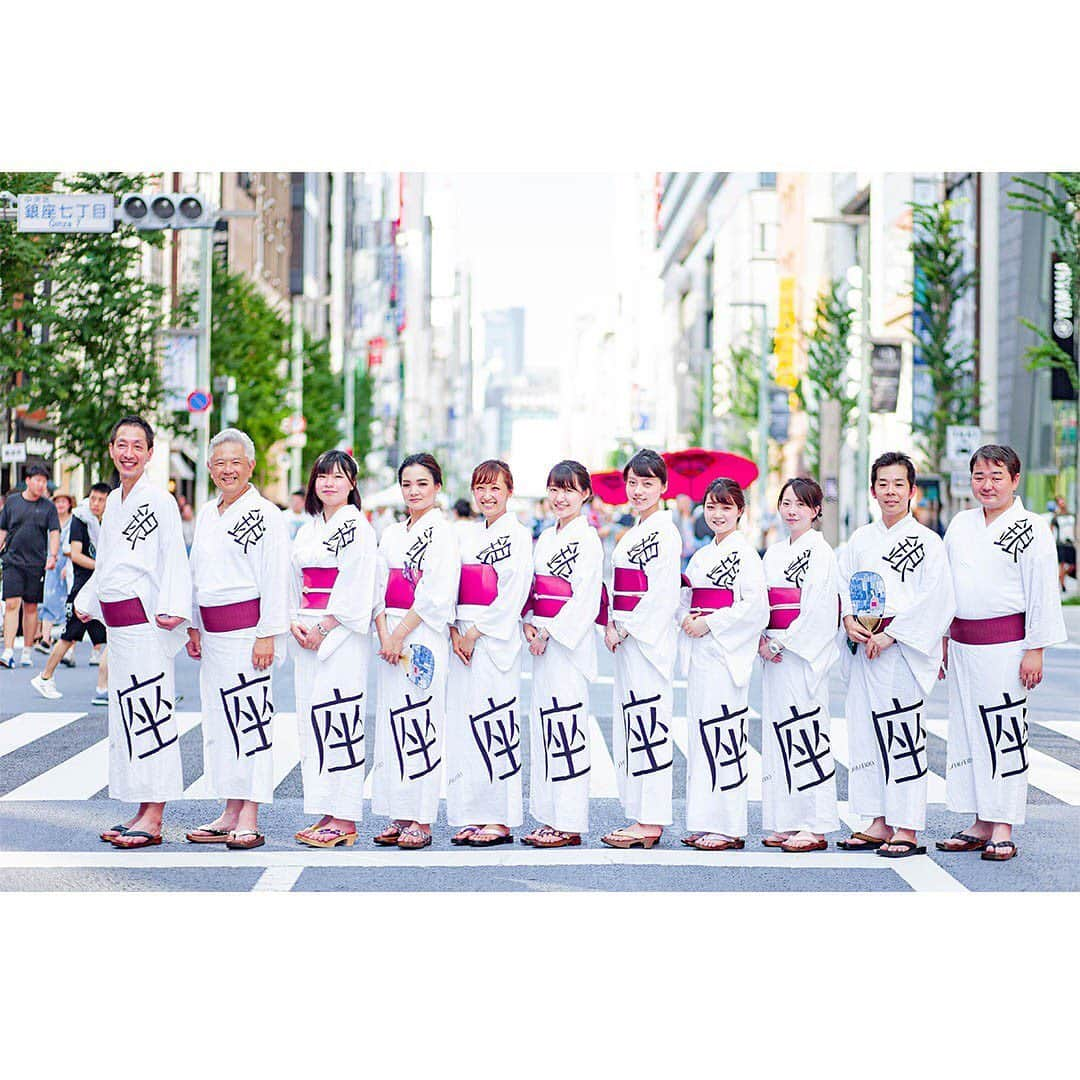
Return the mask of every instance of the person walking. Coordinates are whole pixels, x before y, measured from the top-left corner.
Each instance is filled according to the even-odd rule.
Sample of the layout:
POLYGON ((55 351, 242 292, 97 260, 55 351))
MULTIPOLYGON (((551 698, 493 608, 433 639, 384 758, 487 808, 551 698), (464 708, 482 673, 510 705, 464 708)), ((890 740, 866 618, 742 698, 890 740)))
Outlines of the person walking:
POLYGON ((71 575, 69 553, 70 529, 74 500, 68 492, 55 493, 52 500, 57 511, 60 528, 60 541, 58 557, 54 567, 46 571, 43 603, 39 612, 39 635, 34 644, 34 650, 48 656, 52 649, 54 628, 65 621, 65 606, 69 590, 71 575))
POLYGON ((43 601, 46 572, 57 565, 60 541, 60 524, 56 507, 47 497, 49 471, 44 466, 32 465, 26 471, 25 492, 9 494, 0 513, 0 561, 3 567, 2 594, 4 607, 3 630, 3 651, 0 655, 0 666, 10 669, 15 666, 14 647, 21 609, 23 636, 23 644, 20 662, 23 667, 32 667, 31 648, 35 640, 38 621, 38 605, 43 601))
MULTIPOLYGON (((54 675, 57 666, 63 662, 76 643, 88 635, 94 649, 103 647, 107 639, 106 629, 102 621, 92 620, 85 624, 75 616, 73 605, 75 597, 90 578, 96 566, 96 546, 81 506, 73 512, 69 525, 69 555, 73 570, 73 581, 66 603, 66 624, 60 639, 54 647, 42 673, 31 680, 30 685, 43 697, 54 701, 64 696, 55 686, 54 675)), ((107 484, 97 482, 91 489, 86 511, 100 524, 110 490, 107 484)), ((107 667, 102 663, 98 668, 98 682, 93 704, 108 704, 107 687, 107 667)))
POLYGON ((108 496, 93 575, 73 599, 75 615, 85 623, 95 618, 105 623, 109 633, 109 793, 111 798, 139 805, 129 820, 101 832, 101 838, 124 850, 161 845, 165 802, 184 793, 179 728, 175 712, 174 657, 188 639, 183 626, 191 621, 192 586, 177 502, 167 491, 151 483, 145 473, 154 449, 154 430, 143 418, 131 415, 118 420, 111 433, 108 448, 121 485, 108 496))

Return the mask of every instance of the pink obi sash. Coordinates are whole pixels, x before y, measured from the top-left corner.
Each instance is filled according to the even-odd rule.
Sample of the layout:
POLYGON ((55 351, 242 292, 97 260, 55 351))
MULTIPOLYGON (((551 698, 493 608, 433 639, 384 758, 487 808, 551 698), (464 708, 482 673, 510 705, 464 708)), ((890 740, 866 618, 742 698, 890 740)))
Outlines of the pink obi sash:
POLYGON ((222 633, 255 627, 259 622, 261 610, 259 597, 247 601, 215 606, 198 606, 203 628, 210 633, 222 633))
POLYGON ((324 610, 328 605, 330 593, 336 581, 339 572, 336 567, 308 567, 302 569, 302 591, 301 610, 324 610))
POLYGON ((149 622, 140 599, 135 597, 120 601, 110 602, 100 601, 105 625, 110 628, 119 628, 142 624, 149 622))
POLYGON ((986 619, 969 619, 953 618, 948 635, 952 640, 965 645, 990 645, 1022 641, 1026 633, 1026 618, 1023 612, 986 619))
POLYGON ((498 574, 492 566, 484 564, 463 564, 461 570, 457 601, 458 605, 490 606, 498 596, 498 574))
POLYGON ((703 588, 693 588, 691 595, 691 611, 698 613, 709 613, 733 606, 734 595, 731 589, 705 587, 703 588))
POLYGON ((385 594, 384 603, 387 608, 406 611, 412 608, 415 600, 415 589, 417 584, 422 576, 423 571, 415 572, 415 581, 410 580, 402 569, 391 568, 385 594))
POLYGON ((767 629, 787 629, 800 614, 801 589, 795 588, 768 588, 768 597, 770 608, 770 617, 767 629))
POLYGON ((616 611, 633 611, 639 603, 641 597, 648 589, 648 580, 644 571, 627 568, 615 567, 614 572, 614 595, 612 607, 616 611))
MULTIPOLYGON (((550 618, 559 614, 569 597, 573 595, 571 583, 557 576, 535 574, 530 594, 522 611, 522 616, 526 617, 530 612, 538 617, 550 618)), ((602 586, 600 608, 594 621, 597 625, 606 626, 608 622, 608 595, 606 587, 602 586)))

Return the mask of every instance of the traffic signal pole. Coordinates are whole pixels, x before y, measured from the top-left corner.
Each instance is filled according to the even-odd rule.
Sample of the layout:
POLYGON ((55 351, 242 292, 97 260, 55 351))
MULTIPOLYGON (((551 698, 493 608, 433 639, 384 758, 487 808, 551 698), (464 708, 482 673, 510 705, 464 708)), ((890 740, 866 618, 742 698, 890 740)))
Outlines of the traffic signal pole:
MULTIPOLYGON (((198 324, 197 328, 196 383, 199 388, 209 388, 211 383, 211 366, 210 359, 212 303, 212 229, 200 229, 199 282, 197 308, 198 324)), ((194 497, 194 507, 196 516, 207 501, 209 485, 208 458, 210 419, 211 411, 207 410, 193 417, 197 431, 196 462, 196 475, 194 497)))

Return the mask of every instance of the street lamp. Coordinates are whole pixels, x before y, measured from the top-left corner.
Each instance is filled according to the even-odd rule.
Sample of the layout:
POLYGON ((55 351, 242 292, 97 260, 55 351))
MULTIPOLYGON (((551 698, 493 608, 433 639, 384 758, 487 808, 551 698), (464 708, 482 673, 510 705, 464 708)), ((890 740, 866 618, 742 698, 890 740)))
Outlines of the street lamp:
POLYGON ((758 489, 761 518, 763 522, 766 511, 768 464, 768 441, 769 425, 768 370, 769 340, 767 306, 764 302, 737 301, 728 303, 730 307, 744 307, 756 309, 760 315, 759 377, 758 396, 758 489))
POLYGON ((847 226, 856 230, 856 262, 861 272, 860 318, 861 339, 860 375, 857 398, 858 418, 856 457, 855 503, 856 527, 869 520, 868 490, 870 429, 869 416, 871 380, 869 287, 870 283, 869 238, 870 213, 850 213, 829 216, 815 217, 811 221, 819 224, 847 226))

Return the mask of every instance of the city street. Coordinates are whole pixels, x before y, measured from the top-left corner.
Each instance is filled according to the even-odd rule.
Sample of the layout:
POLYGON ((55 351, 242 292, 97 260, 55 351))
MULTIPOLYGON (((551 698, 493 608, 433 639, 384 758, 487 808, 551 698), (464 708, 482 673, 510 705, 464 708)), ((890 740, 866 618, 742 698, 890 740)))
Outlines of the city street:
MULTIPOLYGON (((382 823, 369 817, 360 825, 361 841, 353 848, 314 850, 294 843, 293 834, 303 823, 298 744, 292 702, 291 664, 278 670, 274 803, 261 811, 267 845, 249 853, 187 844, 183 833, 214 816, 216 804, 200 801, 203 767, 196 664, 181 653, 176 666, 186 797, 166 808, 165 844, 147 851, 122 852, 98 840, 98 832, 129 815, 129 809, 107 798, 106 709, 90 707, 96 669, 87 667, 88 646, 77 647, 78 668, 56 673, 63 701, 47 702, 31 690, 26 668, 0 672, 0 890, 572 891, 1074 891, 1080 884, 1080 858, 1072 841, 1080 824, 1080 725, 1074 692, 1080 681, 1080 607, 1065 608, 1071 643, 1047 652, 1045 684, 1033 695, 1030 714, 1028 823, 1016 831, 1021 857, 1003 864, 987 863, 973 854, 942 854, 932 843, 969 823, 945 809, 946 693, 941 683, 928 703, 929 813, 925 837, 930 856, 889 861, 840 851, 833 842, 827 852, 793 856, 760 847, 760 683, 756 674, 751 691, 750 832, 746 851, 714 854, 687 849, 677 842, 682 833, 686 737, 685 682, 676 683, 675 823, 655 850, 616 851, 600 845, 599 836, 621 823, 611 756, 611 660, 604 652, 601 677, 592 689, 592 825, 582 847, 538 852, 519 844, 486 851, 451 846, 444 813, 434 827, 434 846, 416 853, 374 847, 369 840, 382 823)), ((832 735, 840 800, 847 798, 847 740, 840 680, 833 672, 832 735)), ((531 683, 527 670, 522 686, 526 706, 531 683)), ((841 818, 858 828, 842 803, 841 818)), ((523 740, 527 796, 527 740, 523 740)), ((45 660, 35 653, 35 671, 45 660)))

